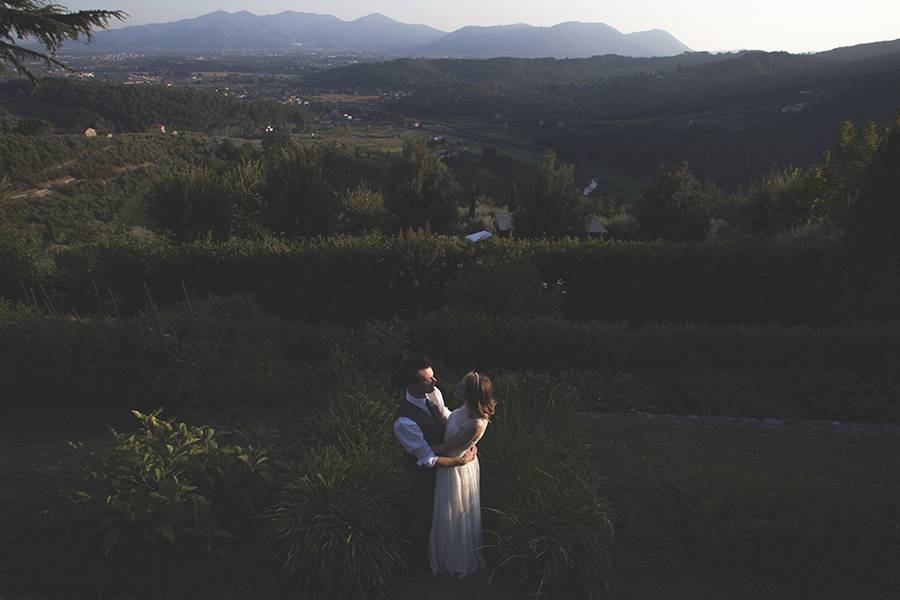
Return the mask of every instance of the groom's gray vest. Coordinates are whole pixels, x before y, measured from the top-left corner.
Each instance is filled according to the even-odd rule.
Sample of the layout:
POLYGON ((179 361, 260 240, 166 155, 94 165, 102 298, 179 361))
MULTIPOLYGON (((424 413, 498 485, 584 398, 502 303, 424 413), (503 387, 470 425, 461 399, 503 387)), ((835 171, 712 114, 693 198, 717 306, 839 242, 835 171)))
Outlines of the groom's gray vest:
MULTIPOLYGON (((436 468, 417 466, 417 457, 404 451, 403 458, 409 478, 412 503, 413 528, 412 535, 416 551, 415 555, 424 570, 427 566, 427 557, 426 550, 432 522, 436 468)), ((444 424, 442 416, 430 400, 426 398, 427 412, 415 406, 404 397, 398 406, 397 417, 405 417, 416 423, 422 432, 426 442, 430 445, 443 442, 444 424)), ((431 571, 429 566, 426 570, 431 571)))
MULTIPOLYGON (((443 418, 439 413, 439 409, 432 403, 430 399, 426 398, 426 406, 430 409, 428 413, 415 406, 404 397, 401 401, 397 411, 397 417, 405 417, 416 423, 422 432, 426 442, 431 446, 443 442, 444 426, 443 418)), ((414 455, 404 452, 404 462, 411 476, 415 477, 416 473, 433 477, 434 470, 417 465, 417 459, 414 455)))

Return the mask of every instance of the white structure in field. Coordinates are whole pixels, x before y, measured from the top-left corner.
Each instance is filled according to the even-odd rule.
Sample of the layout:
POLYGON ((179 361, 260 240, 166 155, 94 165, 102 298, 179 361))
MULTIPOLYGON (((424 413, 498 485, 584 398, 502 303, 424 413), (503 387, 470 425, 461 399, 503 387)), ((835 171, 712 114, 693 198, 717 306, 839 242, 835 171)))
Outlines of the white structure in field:
POLYGON ((471 234, 465 237, 466 240, 471 243, 476 243, 482 240, 487 239, 494 236, 489 231, 484 230, 471 234))

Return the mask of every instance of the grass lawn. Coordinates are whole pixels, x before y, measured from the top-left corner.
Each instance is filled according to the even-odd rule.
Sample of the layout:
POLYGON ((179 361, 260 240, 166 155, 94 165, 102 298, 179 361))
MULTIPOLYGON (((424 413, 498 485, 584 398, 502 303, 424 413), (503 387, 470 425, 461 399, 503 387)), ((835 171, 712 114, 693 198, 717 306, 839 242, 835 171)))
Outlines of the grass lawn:
POLYGON ((597 464, 608 494, 619 512, 618 537, 615 555, 616 575, 612 585, 613 598, 900 598, 900 443, 900 436, 867 436, 737 425, 714 426, 675 419, 633 417, 597 422, 597 464))
POLYGON ((351 148, 359 148, 371 151, 399 153, 402 149, 407 140, 425 136, 423 132, 419 130, 401 127, 390 127, 372 126, 364 127, 352 126, 346 129, 329 129, 318 132, 317 137, 320 141, 336 142, 351 148))
MULTIPOLYGON (((618 539, 614 550, 615 574, 609 589, 611 598, 900 598, 900 524, 900 436, 869 436, 748 426, 632 416, 594 421, 597 471, 618 511, 618 539)), ((98 551, 83 538, 88 524, 79 522, 75 508, 60 495, 76 483, 81 460, 66 449, 65 440, 82 440, 89 448, 103 443, 107 435, 100 420, 85 416, 80 418, 6 415, 0 429, 0 595, 38 593, 70 598, 72 593, 96 597, 95 575, 105 569, 98 551)), ((199 567, 194 581, 179 581, 178 589, 192 597, 263 598, 274 593, 266 582, 208 581, 199 567)), ((464 598, 462 590, 448 583, 412 580, 395 588, 392 598, 464 598)), ((124 427, 132 423, 127 411, 113 426, 124 427)), ((492 597, 470 589, 475 597, 492 597)))

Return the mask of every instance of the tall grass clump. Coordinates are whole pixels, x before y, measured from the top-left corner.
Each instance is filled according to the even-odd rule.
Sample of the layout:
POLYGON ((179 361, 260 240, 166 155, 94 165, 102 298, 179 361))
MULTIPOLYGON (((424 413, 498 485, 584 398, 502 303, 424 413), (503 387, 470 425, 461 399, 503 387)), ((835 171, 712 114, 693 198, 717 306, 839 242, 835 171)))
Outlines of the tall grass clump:
POLYGON ((500 376, 494 381, 500 397, 495 418, 482 443, 481 461, 487 549, 492 576, 514 583, 521 591, 536 597, 597 597, 602 595, 611 565, 611 549, 614 538, 614 520, 612 506, 603 497, 591 458, 589 429, 578 416, 579 404, 572 389, 545 376, 500 376))
POLYGON ((369 467, 369 459, 384 448, 368 449, 362 446, 351 448, 329 446, 313 450, 299 471, 285 477, 279 488, 276 500, 264 516, 266 527, 273 541, 274 565, 280 579, 287 589, 300 593, 302 598, 362 598, 382 595, 389 582, 406 568, 406 544, 404 532, 404 518, 398 507, 402 505, 403 491, 382 478, 384 470, 369 467))
POLYGON ((272 541, 274 569, 285 588, 306 598, 364 598, 382 595, 390 581, 406 569, 409 546, 405 537, 407 500, 405 486, 392 436, 393 415, 388 403, 369 399, 369 392, 348 381, 337 383, 331 399, 304 421, 299 443, 305 450, 285 467, 275 502, 265 513, 262 523, 272 541))
POLYGON ((506 578, 533 596, 594 598, 602 596, 611 565, 611 547, 615 535, 610 504, 587 482, 578 479, 583 475, 564 467, 554 473, 538 470, 525 480, 508 489, 508 496, 502 508, 492 508, 486 517, 491 524, 487 540, 493 559, 492 573, 506 578))
MULTIPOLYGON (((25 225, 14 223, 4 215, 3 206, 0 206, 0 297, 23 299, 30 303, 35 302, 44 308, 44 298, 38 284, 48 279, 53 270, 52 262, 42 246, 39 236, 25 225), (31 298, 26 298, 26 294, 30 294, 31 298), (36 287, 37 295, 33 292, 36 287)), ((3 201, 0 196, 0 205, 3 201)))

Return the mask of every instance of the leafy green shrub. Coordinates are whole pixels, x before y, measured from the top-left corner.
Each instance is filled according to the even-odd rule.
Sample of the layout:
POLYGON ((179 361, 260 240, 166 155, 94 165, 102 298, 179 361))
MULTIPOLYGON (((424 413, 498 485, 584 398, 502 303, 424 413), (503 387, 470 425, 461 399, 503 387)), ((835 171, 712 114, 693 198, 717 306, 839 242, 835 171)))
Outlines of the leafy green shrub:
POLYGON ((342 230, 348 233, 357 234, 374 231, 381 231, 385 226, 388 216, 384 203, 383 194, 370 189, 367 183, 363 183, 345 193, 342 199, 342 230))
MULTIPOLYGON (((115 446, 101 453, 98 466, 86 478, 87 489, 78 493, 78 500, 89 509, 99 514, 101 546, 106 554, 138 543, 154 549, 164 548, 187 552, 201 552, 216 549, 231 535, 223 526, 217 504, 241 506, 243 520, 250 520, 253 505, 250 500, 270 477, 266 449, 219 443, 223 434, 208 426, 193 426, 160 417, 161 409, 149 414, 134 412, 142 427, 134 433, 114 433, 115 446)), ((235 522, 236 515, 225 515, 226 520, 235 522)))
POLYGON ((830 297, 845 295, 840 247, 787 247, 770 244, 699 244, 607 242, 568 239, 548 241, 491 240, 473 247, 457 238, 420 233, 398 236, 331 237, 292 242, 271 238, 223 241, 199 240, 186 244, 147 243, 130 239, 112 239, 60 251, 58 262, 64 274, 55 284, 82 313, 97 305, 87 283, 93 278, 101 289, 111 288, 122 294, 121 310, 135 312, 147 302, 142 283, 147 283, 160 305, 174 304, 183 298, 180 278, 199 296, 256 293, 263 304, 279 312, 316 320, 358 321, 426 311, 460 302, 506 313, 507 309, 490 300, 493 289, 512 290, 498 295, 513 297, 532 315, 546 309, 547 293, 541 288, 536 295, 526 280, 562 286, 552 298, 566 318, 640 322, 755 323, 786 322, 815 324, 836 320, 840 315, 830 297), (525 275, 528 294, 516 293, 512 273, 525 275))
POLYGON ((189 240, 208 233, 217 238, 223 238, 231 233, 236 217, 237 208, 232 198, 233 190, 227 186, 224 178, 207 167, 181 167, 155 181, 146 199, 147 208, 151 219, 160 229, 171 233, 177 240, 189 240))

